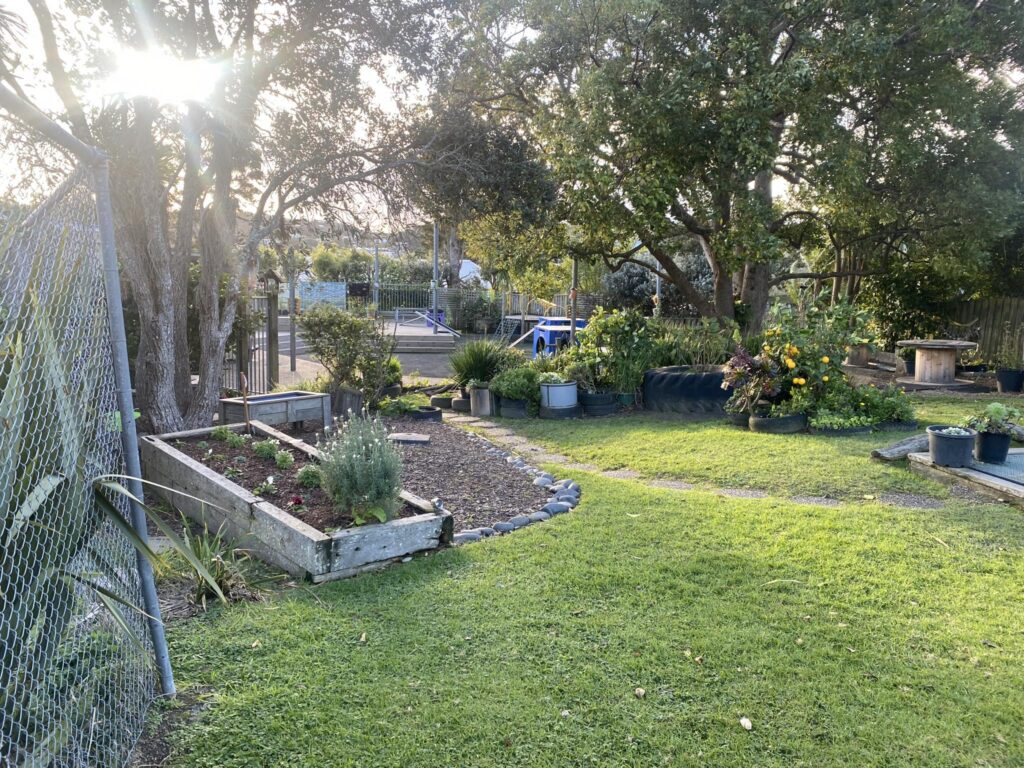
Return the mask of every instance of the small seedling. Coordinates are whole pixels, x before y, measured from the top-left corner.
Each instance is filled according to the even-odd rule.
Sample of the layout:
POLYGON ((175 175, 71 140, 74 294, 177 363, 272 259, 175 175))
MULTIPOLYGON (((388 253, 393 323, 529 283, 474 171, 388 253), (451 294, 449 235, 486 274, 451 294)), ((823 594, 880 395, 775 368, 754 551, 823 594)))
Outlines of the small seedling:
POLYGON ((320 487, 321 481, 321 475, 319 467, 313 464, 307 464, 300 469, 295 478, 301 486, 308 488, 316 488, 320 487))
POLYGON ((268 476, 264 482, 253 488, 253 493, 258 496, 271 495, 276 491, 276 487, 273 476, 268 476))
POLYGON ((228 441, 230 437, 235 434, 225 426, 220 426, 213 428, 210 435, 211 439, 218 441, 228 441))
POLYGON ((270 460, 274 460, 278 451, 278 441, 271 439, 257 442, 253 444, 252 449, 254 454, 260 458, 270 460))
POLYGON ((211 452, 208 457, 210 461, 219 462, 223 462, 227 460, 226 455, 217 453, 213 453, 211 452))
POLYGON ((209 443, 206 441, 199 441, 196 445, 198 448, 205 451, 209 449, 209 443))
POLYGON ((229 447, 236 449, 243 448, 246 444, 246 437, 240 434, 231 432, 225 439, 229 447))
POLYGON ((241 477, 242 473, 240 469, 236 467, 229 467, 223 473, 225 478, 233 480, 241 477))
POLYGON ((279 450, 274 454, 274 461, 279 470, 286 470, 291 468, 295 461, 293 456, 289 451, 279 450))

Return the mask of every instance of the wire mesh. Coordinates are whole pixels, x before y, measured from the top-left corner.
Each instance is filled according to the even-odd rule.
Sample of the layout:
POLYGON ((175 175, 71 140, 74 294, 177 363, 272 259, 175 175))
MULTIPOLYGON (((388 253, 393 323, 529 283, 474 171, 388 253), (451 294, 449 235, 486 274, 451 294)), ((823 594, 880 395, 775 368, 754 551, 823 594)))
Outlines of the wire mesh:
MULTIPOLYGON (((35 209, 0 203, 0 552, 0 766, 124 766, 141 731, 155 684, 151 645, 143 614, 134 548, 99 504, 94 479, 123 472, 119 417, 115 393, 95 202, 88 169, 80 168, 35 209)), ((109 500, 127 518, 127 504, 118 496, 109 500)))

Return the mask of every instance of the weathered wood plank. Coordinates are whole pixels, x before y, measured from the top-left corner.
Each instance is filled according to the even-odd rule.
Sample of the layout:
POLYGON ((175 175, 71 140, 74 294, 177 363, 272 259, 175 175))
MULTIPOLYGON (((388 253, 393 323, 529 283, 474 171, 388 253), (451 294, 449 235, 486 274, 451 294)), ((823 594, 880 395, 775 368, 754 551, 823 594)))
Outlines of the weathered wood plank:
POLYGON ((923 433, 906 438, 886 447, 873 450, 871 454, 873 458, 888 461, 896 461, 904 459, 910 454, 919 452, 928 448, 928 441, 927 434, 923 433))
POLYGON ((437 548, 441 541, 444 515, 434 513, 393 520, 387 523, 347 529, 333 533, 331 570, 336 571, 357 568, 373 562, 399 557, 421 550, 437 548))
POLYGON ((969 468, 936 467, 929 454, 915 452, 908 456, 910 470, 947 484, 962 483, 984 494, 997 499, 1010 502, 1016 506, 1024 506, 1024 486, 998 477, 969 468))
POLYGON ((399 493, 400 498, 411 506, 425 513, 433 513, 437 511, 432 502, 422 498, 417 495, 402 489, 399 493))

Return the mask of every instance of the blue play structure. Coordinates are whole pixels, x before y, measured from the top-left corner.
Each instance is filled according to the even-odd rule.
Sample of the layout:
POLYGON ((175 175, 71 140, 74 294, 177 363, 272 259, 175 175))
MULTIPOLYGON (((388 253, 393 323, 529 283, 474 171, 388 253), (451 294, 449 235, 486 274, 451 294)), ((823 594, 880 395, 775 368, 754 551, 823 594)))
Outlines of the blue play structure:
MULTIPOLYGON (((553 355, 568 345, 572 326, 570 318, 565 317, 541 317, 532 330, 533 336, 532 346, 534 359, 540 355, 553 355)), ((576 325, 577 331, 587 326, 587 319, 576 318, 576 325)))

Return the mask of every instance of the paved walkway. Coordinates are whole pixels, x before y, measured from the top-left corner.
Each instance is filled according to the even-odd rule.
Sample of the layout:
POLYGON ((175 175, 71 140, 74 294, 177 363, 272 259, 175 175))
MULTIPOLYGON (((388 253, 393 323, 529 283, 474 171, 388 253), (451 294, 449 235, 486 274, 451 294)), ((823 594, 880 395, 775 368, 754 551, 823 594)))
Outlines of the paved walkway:
MULTIPOLYGON (((494 443, 519 453, 532 464, 556 464, 564 469, 591 472, 609 478, 635 480, 651 488, 681 491, 701 490, 732 498, 746 498, 761 499, 768 498, 772 495, 765 490, 744 488, 710 488, 678 480, 644 478, 637 471, 626 468, 605 470, 591 464, 574 462, 564 455, 550 452, 547 448, 533 443, 505 425, 469 415, 444 412, 444 422, 482 431, 485 436, 494 443)), ((945 504, 945 500, 913 493, 885 493, 873 500, 894 506, 917 509, 941 509, 945 504)), ((843 500, 819 496, 798 495, 791 497, 783 497, 796 504, 824 507, 837 507, 845 503, 854 503, 857 499, 843 500)), ((993 503, 991 499, 978 496, 959 486, 955 486, 951 489, 953 497, 984 503, 993 503)))

